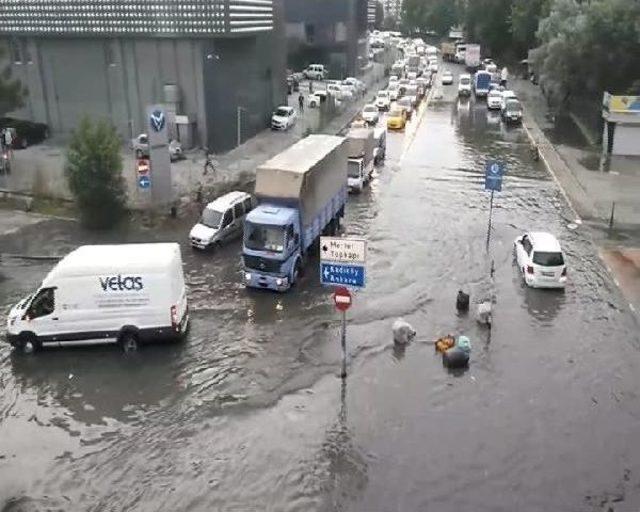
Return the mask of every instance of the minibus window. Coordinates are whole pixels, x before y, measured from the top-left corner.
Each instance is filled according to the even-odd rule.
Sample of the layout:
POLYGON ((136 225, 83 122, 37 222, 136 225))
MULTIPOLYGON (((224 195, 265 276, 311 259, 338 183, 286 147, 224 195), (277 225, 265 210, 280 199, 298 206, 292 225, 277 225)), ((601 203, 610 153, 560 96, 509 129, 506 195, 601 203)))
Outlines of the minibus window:
POLYGON ((29 316, 32 318, 39 318, 53 313, 54 309, 54 288, 45 288, 47 289, 42 289, 34 299, 29 309, 29 316))

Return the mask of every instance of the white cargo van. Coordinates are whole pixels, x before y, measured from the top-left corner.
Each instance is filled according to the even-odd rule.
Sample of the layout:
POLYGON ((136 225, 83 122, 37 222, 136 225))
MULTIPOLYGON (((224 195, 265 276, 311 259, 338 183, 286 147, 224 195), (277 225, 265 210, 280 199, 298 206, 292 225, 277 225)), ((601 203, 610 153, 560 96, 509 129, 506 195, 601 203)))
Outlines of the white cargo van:
POLYGON ((198 222, 192 229, 190 233, 190 242, 193 248, 204 249, 217 246, 242 234, 245 216, 252 210, 255 205, 251 196, 247 193, 239 191, 233 191, 222 196, 207 205, 198 222))
POLYGON ((73 344, 119 343, 125 351, 135 350, 142 342, 181 338, 188 326, 187 296, 183 273, 180 246, 175 243, 82 246, 68 254, 47 275, 38 289, 11 309, 7 323, 7 340, 13 346, 29 353, 45 345, 59 346, 73 344))

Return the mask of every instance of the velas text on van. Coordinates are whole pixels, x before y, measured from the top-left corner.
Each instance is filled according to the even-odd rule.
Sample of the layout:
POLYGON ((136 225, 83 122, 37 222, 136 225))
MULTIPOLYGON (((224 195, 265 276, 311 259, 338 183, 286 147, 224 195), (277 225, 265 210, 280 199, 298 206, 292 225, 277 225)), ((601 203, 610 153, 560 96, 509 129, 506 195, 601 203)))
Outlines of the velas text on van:
POLYGON ((118 275, 116 276, 100 277, 99 279, 101 287, 105 291, 139 291, 144 288, 141 276, 126 276, 118 275))

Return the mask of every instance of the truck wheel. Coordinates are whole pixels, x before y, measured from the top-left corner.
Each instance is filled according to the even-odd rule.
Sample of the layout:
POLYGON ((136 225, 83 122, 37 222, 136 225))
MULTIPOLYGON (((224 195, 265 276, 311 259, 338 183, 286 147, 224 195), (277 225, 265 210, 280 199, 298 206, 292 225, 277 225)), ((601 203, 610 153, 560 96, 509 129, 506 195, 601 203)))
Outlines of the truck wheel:
POLYGON ((121 348, 124 353, 132 353, 138 351, 140 346, 138 336, 134 332, 130 331, 126 331, 121 334, 119 342, 121 348))
POLYGON ((300 260, 298 259, 295 264, 292 276, 292 286, 296 284, 301 276, 302 275, 301 268, 300 260))

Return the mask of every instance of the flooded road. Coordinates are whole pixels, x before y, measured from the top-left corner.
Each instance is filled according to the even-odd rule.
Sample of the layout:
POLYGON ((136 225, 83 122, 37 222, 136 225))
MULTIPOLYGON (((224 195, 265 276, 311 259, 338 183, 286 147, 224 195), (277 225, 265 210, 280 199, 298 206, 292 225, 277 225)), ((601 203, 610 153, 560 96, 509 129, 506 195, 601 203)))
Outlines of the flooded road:
MULTIPOLYGON (((32 358, 15 354, 4 344, 0 354, 0 510, 273 511, 394 511, 599 510, 610 502, 614 510, 635 510, 640 506, 640 364, 638 326, 594 252, 587 229, 567 229, 574 216, 541 164, 531 161, 526 137, 520 128, 506 128, 474 100, 433 104, 402 133, 389 133, 386 163, 365 193, 349 198, 343 233, 369 239, 367 289, 357 293, 348 317, 349 376, 345 387, 340 380, 339 318, 331 304, 330 291, 318 285, 317 261, 311 261, 301 286, 284 296, 245 290, 240 281, 240 243, 231 244, 217 253, 199 254, 186 247, 189 220, 178 221, 159 232, 132 227, 128 233, 89 236, 74 224, 57 221, 26 228, 0 240, 3 253, 62 254, 83 242, 177 240, 182 243, 193 319, 191 332, 183 344, 147 347, 131 358, 112 347, 44 351, 32 358), (516 236, 529 229, 551 230, 562 241, 569 267, 569 284, 563 293, 525 289, 513 263, 512 243, 516 236), (447 333, 467 333, 473 344, 470 368, 463 373, 447 373, 428 341, 447 333), (496 194, 490 252, 485 251, 489 196, 483 189, 485 158, 500 158, 508 164, 502 193, 496 194), (490 332, 478 326, 471 315, 457 315, 454 297, 461 286, 471 292, 472 302, 494 296, 494 327, 490 332), (419 339, 402 351, 393 348, 390 325, 400 315, 415 326, 419 339)), ((36 287, 53 263, 4 257, 0 263, 0 300, 3 310, 36 287)))

